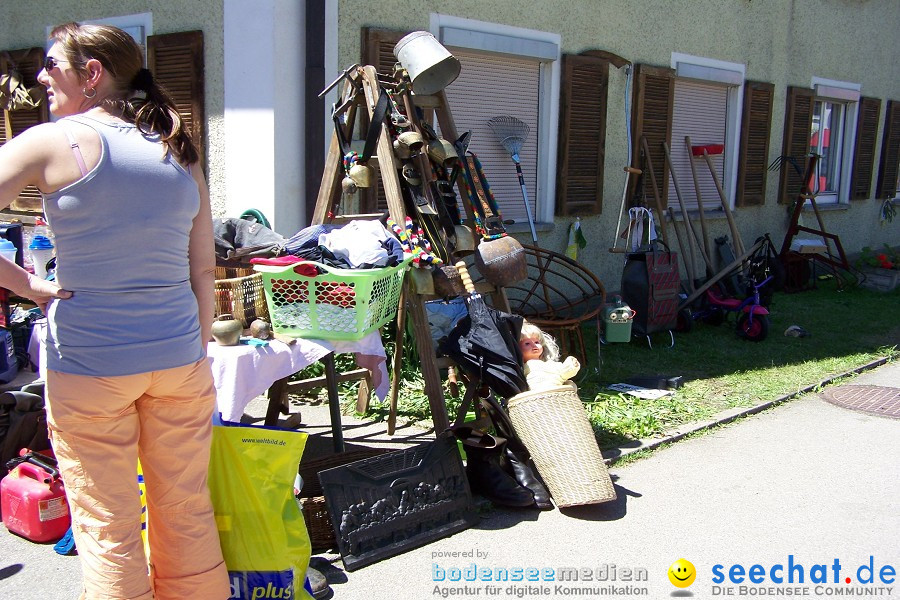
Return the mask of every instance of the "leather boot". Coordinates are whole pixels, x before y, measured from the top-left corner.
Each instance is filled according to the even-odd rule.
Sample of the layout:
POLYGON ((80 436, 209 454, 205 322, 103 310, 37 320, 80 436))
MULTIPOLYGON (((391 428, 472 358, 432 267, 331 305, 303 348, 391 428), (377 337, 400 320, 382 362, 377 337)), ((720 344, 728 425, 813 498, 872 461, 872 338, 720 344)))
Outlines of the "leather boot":
POLYGON ((536 506, 542 510, 552 510, 554 507, 551 501, 549 492, 541 481, 536 476, 533 469, 529 464, 530 461, 526 459, 523 460, 520 454, 516 454, 507 446, 505 449, 505 456, 509 465, 512 469, 517 482, 531 491, 536 506))
POLYGON ((454 433, 463 443, 467 457, 466 472, 472 490, 482 495, 495 504, 512 507, 528 507, 534 505, 534 497, 531 491, 522 486, 504 467, 505 458, 504 454, 505 440, 480 431, 466 427, 454 428, 454 433))

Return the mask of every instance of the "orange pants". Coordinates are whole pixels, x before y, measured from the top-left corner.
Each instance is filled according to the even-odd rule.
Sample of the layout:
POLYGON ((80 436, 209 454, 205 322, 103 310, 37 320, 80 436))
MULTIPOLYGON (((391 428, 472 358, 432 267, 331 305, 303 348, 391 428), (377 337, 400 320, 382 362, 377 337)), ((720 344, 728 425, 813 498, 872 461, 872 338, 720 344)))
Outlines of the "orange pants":
POLYGON ((215 391, 208 361, 204 359, 192 365, 160 371, 118 377, 92 377, 49 371, 47 377, 48 423, 71 509, 73 533, 83 572, 84 586, 83 599, 224 600, 230 596, 227 572, 222 555, 207 484, 212 415, 215 405, 215 391), (140 458, 146 484, 150 557, 150 575, 140 533, 140 500, 135 469, 140 458))

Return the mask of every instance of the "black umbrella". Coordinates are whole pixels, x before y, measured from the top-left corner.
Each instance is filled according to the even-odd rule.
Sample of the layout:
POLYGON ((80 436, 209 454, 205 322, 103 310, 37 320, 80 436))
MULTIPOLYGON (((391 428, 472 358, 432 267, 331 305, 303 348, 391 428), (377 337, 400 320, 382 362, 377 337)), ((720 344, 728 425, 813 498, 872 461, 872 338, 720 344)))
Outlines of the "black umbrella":
POLYGON ((469 377, 490 387, 496 394, 507 399, 528 389, 522 366, 523 361, 519 341, 523 320, 521 316, 504 312, 487 306, 482 296, 475 292, 474 286, 464 263, 460 262, 456 265, 469 296, 467 302, 468 316, 460 320, 445 340, 440 344, 439 349, 457 363, 469 377))

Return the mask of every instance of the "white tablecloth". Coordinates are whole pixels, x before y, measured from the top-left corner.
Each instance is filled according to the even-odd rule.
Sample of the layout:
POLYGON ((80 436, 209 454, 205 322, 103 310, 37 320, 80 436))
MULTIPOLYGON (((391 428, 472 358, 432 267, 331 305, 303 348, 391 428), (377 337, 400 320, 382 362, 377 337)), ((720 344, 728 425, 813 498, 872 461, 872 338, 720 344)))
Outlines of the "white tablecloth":
POLYGON ((372 383, 375 395, 382 400, 386 397, 389 385, 385 364, 386 356, 378 330, 355 342, 305 339, 297 339, 296 344, 288 345, 276 340, 268 340, 269 346, 221 346, 211 341, 207 351, 210 359, 217 393, 218 407, 224 421, 239 421, 246 407, 252 399, 262 394, 276 381, 295 373, 330 353, 355 353, 359 366, 372 370, 372 383))
MULTIPOLYGON (((358 366, 371 370, 374 393, 381 401, 386 397, 389 389, 389 380, 386 369, 386 356, 379 332, 376 330, 358 341, 343 341, 299 339, 292 346, 273 339, 265 346, 241 345, 233 346, 221 346, 211 341, 207 348, 217 393, 217 404, 223 420, 239 421, 246 407, 252 399, 264 393, 276 381, 293 374, 330 353, 355 353, 358 366)), ((43 343, 46 319, 35 323, 28 349, 32 361, 37 364, 42 380, 46 375, 46 353, 43 343)))

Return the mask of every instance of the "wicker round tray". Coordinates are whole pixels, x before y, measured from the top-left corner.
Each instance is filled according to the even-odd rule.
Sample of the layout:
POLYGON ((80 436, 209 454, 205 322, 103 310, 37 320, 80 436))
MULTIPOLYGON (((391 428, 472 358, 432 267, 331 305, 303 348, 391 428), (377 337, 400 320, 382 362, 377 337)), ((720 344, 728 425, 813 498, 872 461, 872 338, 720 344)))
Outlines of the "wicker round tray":
POLYGON ((508 410, 515 431, 524 443, 558 507, 563 507, 606 502, 616 499, 616 492, 608 473, 587 415, 573 384, 544 390, 526 392, 509 399, 508 410))

